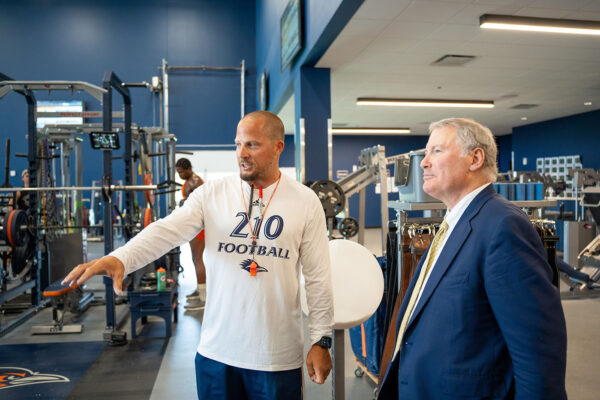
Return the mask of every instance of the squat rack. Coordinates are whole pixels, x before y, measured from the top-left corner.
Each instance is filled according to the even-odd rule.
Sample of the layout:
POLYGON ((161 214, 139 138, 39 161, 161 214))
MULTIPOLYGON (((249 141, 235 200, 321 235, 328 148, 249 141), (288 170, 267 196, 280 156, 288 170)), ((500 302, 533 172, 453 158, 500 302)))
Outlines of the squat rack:
MULTIPOLYGON (((126 198, 125 207, 127 211, 126 223, 131 224, 133 213, 133 194, 127 187, 132 186, 133 178, 131 136, 131 97, 129 91, 115 73, 110 70, 104 73, 102 87, 81 81, 17 81, 4 74, 0 73, 0 99, 12 91, 16 92, 24 96, 28 107, 27 116, 28 166, 30 178, 30 201, 32 216, 35 225, 39 225, 39 216, 36 211, 37 207, 37 183, 36 173, 39 167, 35 110, 36 100, 32 92, 37 90, 52 91, 84 91, 101 102, 102 106, 102 129, 109 133, 112 129, 112 88, 122 95, 124 103, 123 120, 125 139, 123 158, 125 165, 125 187, 120 190, 126 190, 126 198)), ((39 308, 41 300, 41 287, 40 275, 43 263, 48 266, 48 250, 37 229, 33 233, 33 238, 37 246, 37 264, 32 275, 34 279, 13 289, 0 297, 1 302, 15 297, 29 289, 32 289, 32 304, 35 308, 15 320, 5 329, 0 330, 0 335, 24 320, 39 308)), ((111 185, 112 179, 112 150, 105 150, 103 156, 103 173, 102 186, 108 190, 103 190, 104 203, 103 207, 105 246, 105 253, 109 254, 113 250, 112 193, 115 188, 111 185)), ((103 337, 111 341, 121 341, 124 337, 123 333, 116 331, 116 323, 114 297, 111 278, 103 277, 105 288, 106 310, 106 327, 103 337)))

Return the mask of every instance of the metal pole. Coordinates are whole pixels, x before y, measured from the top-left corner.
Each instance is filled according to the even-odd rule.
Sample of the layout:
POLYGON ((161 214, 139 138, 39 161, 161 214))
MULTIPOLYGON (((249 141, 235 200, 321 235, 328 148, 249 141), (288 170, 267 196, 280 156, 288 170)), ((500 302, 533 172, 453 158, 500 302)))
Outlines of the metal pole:
POLYGON ((6 139, 6 149, 5 170, 5 177, 4 182, 8 187, 9 182, 10 166, 10 139, 6 139))
MULTIPOLYGON (((109 254, 113 249, 112 210, 112 192, 102 190, 103 214, 103 226, 104 246, 105 254, 109 254)), ((102 107, 103 115, 103 130, 109 133, 112 129, 112 91, 111 82, 112 74, 106 73, 104 79, 103 86, 107 91, 103 95, 102 107)), ((106 325, 105 329, 107 332, 115 330, 115 319, 116 311, 114 301, 114 294, 112 286, 112 280, 104 275, 103 280, 105 287, 106 325)), ((102 185, 105 187, 112 184, 112 150, 103 150, 103 172, 102 185)))
POLYGON ((306 183, 305 160, 305 119, 301 117, 299 122, 300 126, 300 166, 299 164, 300 170, 300 177, 299 181, 302 183, 306 183))
POLYGON ((241 108, 241 117, 242 119, 245 115, 245 76, 246 72, 245 65, 245 61, 243 58, 240 65, 240 69, 241 81, 240 83, 241 87, 241 92, 240 96, 241 96, 240 102, 241 108))
POLYGON ((168 64, 165 58, 162 59, 163 83, 162 87, 163 97, 163 119, 164 123, 163 128, 169 133, 169 96, 168 73, 168 64))
MULTIPOLYGON (((27 110, 28 165, 30 184, 31 188, 39 185, 37 175, 39 168, 38 147, 38 143, 35 111, 36 113, 36 101, 31 92, 26 92, 27 110)), ((35 280, 35 285, 31 290, 31 299, 32 305, 36 306, 40 305, 41 301, 42 288, 41 285, 43 271, 47 276, 49 281, 49 255, 45 241, 41 239, 37 231, 34 234, 33 239, 37 246, 36 253, 36 265, 32 275, 32 280, 35 280)), ((40 216, 37 212, 39 196, 34 193, 29 196, 31 215, 32 219, 36 225, 40 226, 40 216)))
MULTIPOLYGON (((75 171, 75 184, 78 186, 82 186, 82 142, 79 140, 75 140, 75 164, 76 162, 75 171)), ((83 218, 84 214, 83 211, 83 206, 82 195, 81 191, 74 191, 74 196, 75 200, 74 205, 74 214, 76 217, 77 224, 84 225, 83 218)))
POLYGON ((386 245, 388 230, 389 215, 388 206, 388 186, 387 165, 387 161, 385 155, 385 146, 378 146, 378 154, 377 152, 380 181, 381 194, 380 198, 381 218, 381 234, 382 256, 385 256, 386 250, 386 245))
MULTIPOLYGON (((332 132, 332 119, 328 117, 327 122, 327 130, 328 152, 328 178, 329 180, 333 180, 333 174, 332 170, 333 166, 333 160, 332 149, 333 145, 332 132)), ((348 217, 348 215, 345 216, 348 217)))
MULTIPOLYGON (((362 188, 359 192, 359 219, 358 242, 359 244, 364 245, 365 241, 365 218, 366 196, 366 188, 362 188)), ((387 203, 386 206, 387 208, 387 203)))
MULTIPOLYGON (((158 157, 152 157, 153 164, 152 179, 157 182, 160 181, 160 165, 159 161, 160 161, 158 157)), ((155 198, 154 212, 155 210, 155 216, 158 217, 160 216, 160 199, 157 195, 155 198)), ((160 152, 159 143, 155 141, 152 135, 150 135, 151 148, 153 148, 155 153, 160 152)))
POLYGON ((345 362, 344 358, 345 348, 344 344, 345 338, 343 329, 334 329, 334 336, 332 345, 333 355, 332 394, 332 399, 337 400, 345 400, 345 362))
POLYGON ((397 217, 397 234, 398 236, 396 252, 397 250, 397 275, 398 291, 400 291, 402 286, 402 269, 411 267, 408 265, 403 265, 402 247, 403 245, 403 231, 404 227, 407 222, 407 211, 398 210, 396 211, 397 217))
POLYGON ((156 190, 160 188, 156 185, 107 185, 105 186, 88 186, 44 187, 22 187, 4 188, 0 188, 0 192, 14 192, 18 191, 29 192, 37 192, 60 191, 85 191, 102 189, 103 187, 112 192, 117 191, 137 191, 156 190))
MULTIPOLYGON (((169 139, 167 146, 168 149, 167 154, 167 180, 170 182, 175 182, 175 166, 174 168, 176 157, 176 143, 174 139, 169 139)), ((175 209, 176 205, 176 196, 174 192, 168 194, 168 208, 167 213, 171 212, 175 209)))
MULTIPOLYGON (((61 141, 59 148, 60 148, 61 184, 63 186, 67 186, 68 166, 68 155, 66 149, 65 142, 61 141)), ((66 224, 68 223, 68 212, 69 196, 69 192, 64 192, 61 202, 62 218, 61 217, 63 223, 66 224)))

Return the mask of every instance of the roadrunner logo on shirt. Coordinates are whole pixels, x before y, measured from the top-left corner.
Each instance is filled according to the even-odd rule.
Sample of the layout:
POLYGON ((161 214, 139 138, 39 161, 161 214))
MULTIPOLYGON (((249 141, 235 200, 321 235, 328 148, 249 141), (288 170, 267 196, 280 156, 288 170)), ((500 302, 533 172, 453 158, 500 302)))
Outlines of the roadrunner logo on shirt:
MULTIPOLYGON (((252 259, 246 259, 242 261, 240 265, 241 265, 242 269, 246 270, 246 271, 250 272, 251 267, 252 259)), ((256 270, 257 274, 259 272, 267 272, 269 271, 265 268, 257 264, 256 270)))
POLYGON ((66 383, 71 381, 67 377, 53 374, 45 374, 37 372, 34 372, 28 369, 16 367, 0 367, 0 390, 37 384, 48 383, 66 383))

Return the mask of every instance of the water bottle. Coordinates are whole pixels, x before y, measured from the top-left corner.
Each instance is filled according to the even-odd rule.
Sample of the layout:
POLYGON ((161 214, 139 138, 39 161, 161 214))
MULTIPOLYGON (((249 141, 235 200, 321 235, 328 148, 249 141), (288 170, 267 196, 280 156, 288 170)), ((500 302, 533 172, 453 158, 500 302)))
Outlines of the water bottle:
POLYGON ((166 289, 166 271, 164 268, 160 267, 157 271, 157 291, 165 291, 166 289))

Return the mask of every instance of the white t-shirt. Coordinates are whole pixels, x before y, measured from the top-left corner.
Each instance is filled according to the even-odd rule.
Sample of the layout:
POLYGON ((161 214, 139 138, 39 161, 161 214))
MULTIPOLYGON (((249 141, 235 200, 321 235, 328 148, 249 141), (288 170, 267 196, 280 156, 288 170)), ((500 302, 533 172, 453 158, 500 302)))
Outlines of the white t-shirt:
MULTIPOLYGON (((172 248, 188 241, 205 228, 206 245, 203 257, 207 278, 207 298, 198 352, 204 356, 232 366, 255 370, 274 371, 294 369, 303 366, 303 341, 299 286, 300 264, 304 275, 309 311, 310 343, 315 343, 323 336, 330 336, 333 325, 333 302, 330 260, 325 216, 320 201, 312 190, 282 174, 280 182, 258 230, 255 260, 258 265, 256 276, 250 276, 249 265, 252 259, 252 239, 241 192, 243 188, 247 208, 250 195, 250 186, 235 175, 207 182, 192 192, 184 205, 166 217, 151 224, 122 247, 110 253, 124 263, 126 275, 156 259, 172 248)), ((255 188, 251 215, 252 225, 255 231, 259 214, 259 190, 255 188)), ((266 206, 276 187, 276 182, 263 190, 262 211, 266 206)))

